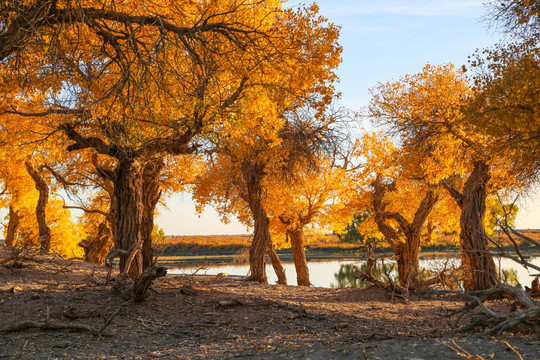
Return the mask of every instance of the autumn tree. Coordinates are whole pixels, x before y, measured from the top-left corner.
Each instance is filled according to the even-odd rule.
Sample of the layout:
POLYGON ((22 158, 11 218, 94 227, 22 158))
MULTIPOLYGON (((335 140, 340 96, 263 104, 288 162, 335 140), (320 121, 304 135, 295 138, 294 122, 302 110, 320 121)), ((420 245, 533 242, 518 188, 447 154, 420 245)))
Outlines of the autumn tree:
POLYGON ((12 111, 20 115, 39 117, 57 134, 59 130, 71 143, 66 149, 73 152, 87 149, 115 160, 114 169, 98 169, 114 183, 117 248, 125 252, 120 258, 120 269, 124 269, 128 254, 143 245, 130 270, 130 276, 135 277, 147 266, 152 252, 149 232, 152 228, 153 210, 160 194, 157 182, 163 169, 165 156, 189 154, 195 150, 194 138, 213 129, 214 124, 231 120, 231 107, 247 88, 274 85, 289 77, 286 90, 299 94, 307 91, 306 79, 315 77, 306 70, 304 77, 293 78, 294 69, 300 66, 308 68, 326 63, 327 52, 316 53, 306 50, 311 43, 332 48, 334 39, 331 33, 327 36, 329 43, 317 42, 324 37, 327 30, 319 25, 325 20, 317 18, 317 7, 300 11, 283 10, 280 1, 261 1, 250 3, 236 1, 179 3, 175 1, 141 1, 139 6, 116 1, 80 2, 57 1, 35 2, 7 2, 1 11, 6 25, 0 39, 6 46, 4 66, 6 78, 19 80, 20 92, 44 94, 30 107, 20 107, 12 111))
POLYGON ((465 288, 471 290, 485 289, 497 283, 498 279, 494 261, 489 252, 484 220, 486 209, 486 199, 489 193, 499 188, 510 186, 514 183, 504 165, 509 163, 508 159, 493 151, 493 139, 475 130, 466 120, 469 115, 466 111, 474 95, 468 80, 461 71, 457 70, 451 65, 438 66, 426 65, 421 73, 414 75, 407 75, 398 81, 379 85, 373 92, 374 96, 370 107, 372 115, 381 123, 386 125, 402 138, 404 148, 425 154, 422 166, 430 177, 430 182, 442 184, 461 209, 460 225, 460 243, 462 250, 462 264, 466 275, 465 288))
POLYGON ((273 251, 266 202, 268 175, 293 173, 295 164, 302 162, 307 152, 301 153, 320 141, 319 130, 324 128, 324 119, 314 127, 303 127, 293 118, 299 109, 308 106, 313 108, 319 118, 332 98, 334 90, 332 85, 336 78, 334 70, 339 62, 341 49, 337 43, 338 28, 322 17, 315 17, 318 9, 315 5, 307 9, 289 13, 299 26, 288 29, 291 40, 289 47, 293 46, 298 57, 311 60, 296 67, 288 67, 296 62, 283 63, 289 69, 287 75, 273 80, 280 81, 274 89, 247 89, 244 97, 235 104, 237 112, 233 122, 224 124, 219 136, 213 142, 217 155, 213 156, 207 177, 201 177, 194 194, 195 199, 202 204, 213 203, 225 213, 231 212, 254 226, 254 235, 250 250, 250 279, 260 282, 267 282, 265 267, 265 253, 268 252, 281 283, 285 281, 279 260, 273 251), (302 11, 308 11, 309 17, 302 17, 302 11))
POLYGON ((269 211, 274 227, 274 231, 286 234, 291 246, 298 284, 300 286, 307 286, 311 285, 305 251, 305 228, 311 225, 319 231, 329 230, 342 221, 338 207, 343 206, 340 201, 344 193, 348 191, 346 176, 346 169, 342 168, 335 160, 328 156, 319 155, 312 167, 296 171, 294 178, 284 183, 282 179, 275 179, 276 183, 268 189, 269 195, 268 203, 269 211))
POLYGON ((538 92, 540 87, 539 52, 538 44, 540 33, 538 13, 539 6, 537 1, 505 1, 501 2, 489 2, 487 18, 509 37, 493 47, 477 51, 471 58, 470 68, 478 93, 471 109, 470 125, 492 137, 494 150, 506 155, 512 163, 513 173, 524 183, 529 185, 536 181, 540 168, 537 160, 539 115, 538 92))
MULTIPOLYGON (((0 174, 0 179, 6 188, 2 196, 2 203, 9 209, 8 216, 8 225, 6 229, 6 246, 17 246, 27 244, 36 244, 42 252, 53 251, 61 255, 69 257, 77 257, 81 256, 81 250, 77 245, 82 235, 81 228, 71 220, 71 212, 64 208, 64 202, 56 194, 60 187, 51 172, 55 172, 52 164, 40 165, 33 164, 29 159, 21 159, 17 157, 17 151, 6 152, 7 148, 13 150, 17 149, 8 145, 4 145, 1 157, 1 163, 5 166, 0 174)), ((34 158, 39 160, 39 155, 34 158)))
MULTIPOLYGON (((244 126, 230 128, 228 135, 218 139, 207 171, 197 179, 194 190, 194 198, 200 207, 211 203, 223 216, 235 215, 243 222, 254 227, 253 240, 250 249, 250 279, 260 282, 267 282, 265 267, 265 255, 268 251, 281 284, 285 281, 277 256, 273 254, 270 224, 271 218, 287 216, 291 226, 297 227, 292 216, 294 210, 288 213, 286 208, 292 206, 292 202, 278 203, 280 188, 284 187, 282 195, 290 191, 295 191, 302 187, 300 179, 306 174, 305 168, 312 164, 331 120, 322 116, 317 109, 310 107, 314 112, 314 117, 297 116, 301 109, 279 110, 283 108, 283 103, 274 101, 254 101, 243 99, 247 101, 244 112, 250 108, 249 103, 259 107, 263 104, 269 105, 269 110, 277 111, 278 116, 270 117, 271 111, 267 111, 266 126, 262 128, 258 122, 252 122, 253 117, 246 113, 244 126)), ((305 256, 303 250, 302 237, 299 237, 297 260, 305 265, 305 256)), ((323 204, 317 204, 317 209, 310 209, 309 223, 323 204)), ((309 279, 298 282, 308 286, 309 279)))
MULTIPOLYGON (((193 197, 200 212, 205 205, 213 205, 226 222, 229 216, 235 216, 242 222, 254 228, 253 239, 250 246, 249 258, 250 268, 250 279, 258 282, 267 283, 267 277, 265 267, 265 255, 268 251, 273 252, 273 246, 269 226, 269 219, 265 205, 265 182, 267 173, 274 171, 271 152, 275 154, 276 143, 271 141, 265 141, 257 130, 246 127, 241 127, 242 131, 235 131, 232 139, 225 140, 221 139, 209 159, 206 170, 196 179, 193 191, 193 197)), ((273 261, 278 279, 278 283, 287 284, 286 277, 279 260, 274 257, 273 261)))
POLYGON ((396 259, 400 283, 403 288, 416 288, 422 285, 419 279, 419 254, 428 219, 433 220, 433 212, 442 196, 438 184, 431 182, 418 160, 412 154, 408 154, 398 147, 389 139, 377 134, 364 134, 357 150, 357 156, 364 161, 363 166, 359 168, 355 176, 355 188, 357 193, 353 208, 368 209, 369 216, 363 225, 367 227, 369 222, 373 222, 393 251, 396 259))
POLYGON ((351 158, 354 146, 350 134, 351 112, 343 108, 337 108, 331 105, 317 120, 318 114, 309 108, 297 112, 295 125, 289 125, 282 130, 281 134, 288 149, 288 158, 305 160, 297 164, 289 164, 288 170, 280 176, 272 176, 267 191, 267 202, 273 233, 283 233, 291 246, 298 286, 310 286, 310 279, 305 250, 306 241, 305 236, 306 230, 319 233, 343 226, 346 210, 346 199, 350 193, 350 184, 348 175, 353 169, 351 158), (306 144, 306 136, 312 137, 312 145, 306 144), (320 138, 318 144, 316 138, 320 138))

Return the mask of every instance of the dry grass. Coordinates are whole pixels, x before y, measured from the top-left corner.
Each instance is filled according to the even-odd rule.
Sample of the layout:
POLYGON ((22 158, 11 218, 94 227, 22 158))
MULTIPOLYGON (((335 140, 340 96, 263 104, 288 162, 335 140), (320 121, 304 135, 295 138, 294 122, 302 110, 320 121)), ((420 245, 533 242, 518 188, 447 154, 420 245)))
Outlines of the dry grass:
MULTIPOLYGON (((165 253, 181 253, 185 255, 214 254, 235 254, 246 250, 251 245, 252 235, 183 235, 181 236, 166 236, 164 240, 164 245, 166 249, 165 253)), ((316 251, 324 251, 343 252, 357 250, 364 244, 340 243, 338 237, 334 235, 326 234, 324 235, 306 235, 306 246, 309 250, 316 251)), ((456 241, 457 235, 451 236, 441 236, 429 246, 424 245, 426 251, 433 247, 444 247, 452 248, 456 246, 456 241)), ((286 249, 290 248, 290 243, 288 243, 283 235, 274 236, 275 247, 278 249, 286 249)), ((540 230, 532 229, 519 230, 522 234, 535 240, 540 242, 540 230)), ((511 242, 502 233, 496 233, 494 239, 502 246, 512 246, 511 242)), ((385 243, 380 243, 379 247, 385 247, 385 243)), ((522 245, 527 245, 526 243, 518 242, 522 245)))
MULTIPOLYGON (((167 253, 177 252, 188 253, 203 253, 207 252, 232 253, 237 253, 249 247, 253 236, 247 235, 222 235, 200 236, 168 236, 164 238, 164 245, 167 253)), ((346 251, 360 248, 361 244, 356 244, 340 243, 336 235, 307 235, 305 240, 308 248, 320 250, 337 250, 346 251)), ((275 237, 276 247, 279 249, 286 249, 290 248, 290 244, 285 239, 279 237, 275 237)))

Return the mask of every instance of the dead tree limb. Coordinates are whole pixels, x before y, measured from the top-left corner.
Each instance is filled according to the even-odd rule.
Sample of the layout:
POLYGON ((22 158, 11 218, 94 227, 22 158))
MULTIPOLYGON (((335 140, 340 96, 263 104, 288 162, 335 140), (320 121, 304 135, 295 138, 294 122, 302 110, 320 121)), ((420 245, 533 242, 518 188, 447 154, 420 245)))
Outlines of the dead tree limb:
POLYGON ((506 331, 519 330, 524 330, 534 333, 540 333, 540 306, 521 288, 504 284, 500 284, 496 286, 486 290, 467 292, 462 293, 472 300, 464 305, 466 306, 451 312, 450 316, 455 315, 471 315, 471 321, 452 331, 453 334, 467 332, 471 332, 481 329, 482 332, 477 335, 482 336, 500 334, 506 331), (511 311, 507 313, 499 312, 489 308, 485 303, 488 299, 492 299, 497 297, 510 299, 516 302, 517 306, 512 307, 511 311))
POLYGON ((376 263, 378 259, 384 258, 384 256, 380 256, 376 258, 372 258, 376 245, 368 244, 368 247, 366 263, 366 269, 367 270, 363 271, 353 264, 353 268, 358 272, 358 277, 363 280, 370 282, 376 286, 381 288, 393 294, 397 294, 398 296, 406 299, 408 296, 408 290, 400 286, 393 282, 387 273, 386 276, 388 281, 384 282, 375 278, 372 274, 372 270, 376 263))
MULTIPOLYGON (((141 302, 145 299, 145 295, 153 280, 166 275, 167 273, 167 268, 156 266, 152 266, 144 270, 142 274, 136 279, 134 281, 130 279, 128 275, 130 266, 137 253, 142 248, 143 241, 139 241, 131 250, 124 270, 121 274, 117 276, 115 280, 114 289, 119 292, 123 299, 128 300, 132 300, 135 302, 141 302)), ((117 254, 119 254, 119 250, 117 250, 117 254)))

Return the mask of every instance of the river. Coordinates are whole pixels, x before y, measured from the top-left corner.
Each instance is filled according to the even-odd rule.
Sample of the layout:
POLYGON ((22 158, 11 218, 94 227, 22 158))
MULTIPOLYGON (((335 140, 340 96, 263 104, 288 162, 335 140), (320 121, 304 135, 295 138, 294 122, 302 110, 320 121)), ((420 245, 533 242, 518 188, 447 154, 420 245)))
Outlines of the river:
MULTIPOLYGON (((354 277, 352 265, 361 266, 366 263, 364 261, 344 260, 333 260, 323 261, 312 261, 308 262, 310 277, 313 286, 322 287, 346 287, 350 286, 361 287, 366 285, 354 277)), ((211 265, 203 268, 199 266, 194 266, 170 267, 169 274, 198 274, 215 275, 222 272, 231 275, 244 276, 248 274, 249 270, 249 265, 211 265)), ((502 278, 508 278, 508 282, 512 284, 518 282, 524 285, 529 285, 534 277, 530 275, 540 273, 534 270, 529 271, 520 265, 509 259, 496 259, 497 266, 504 271, 501 274, 502 278)), ((429 271, 436 271, 442 269, 446 263, 446 267, 455 266, 459 266, 459 259, 447 259, 437 258, 435 259, 420 260, 420 267, 426 269, 425 274, 429 278, 429 271)), ((283 262, 289 285, 297 285, 296 280, 296 273, 292 262, 283 262)), ((267 271, 269 283, 275 283, 277 278, 271 265, 267 265, 267 271)), ((386 263, 388 272, 392 277, 396 278, 395 265, 388 261, 386 263)), ((540 257, 533 257, 527 260, 535 265, 540 266, 540 257)), ((378 270, 379 274, 383 273, 383 269, 379 266, 378 270)))

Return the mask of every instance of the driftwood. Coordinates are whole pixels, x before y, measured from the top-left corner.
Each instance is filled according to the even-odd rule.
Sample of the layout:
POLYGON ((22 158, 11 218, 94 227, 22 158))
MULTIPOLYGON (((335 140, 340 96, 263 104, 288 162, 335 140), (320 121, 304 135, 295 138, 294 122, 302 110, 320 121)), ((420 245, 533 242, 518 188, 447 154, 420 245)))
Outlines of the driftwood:
POLYGON ((531 286, 530 288, 526 286, 525 285, 525 290, 528 295, 535 297, 540 297, 540 283, 538 277, 537 277, 531 282, 531 286))
POLYGON ((385 290, 399 297, 406 299, 408 298, 408 289, 406 289, 393 282, 386 273, 388 282, 384 282, 375 278, 372 274, 372 270, 376 263, 378 259, 384 258, 384 256, 380 256, 376 258, 372 257, 376 246, 368 243, 368 247, 366 263, 366 269, 367 270, 363 271, 356 266, 352 266, 357 272, 360 279, 370 282, 376 286, 385 290))
POLYGON ((209 285, 222 279, 229 276, 229 274, 221 272, 222 273, 219 273, 211 279, 205 283, 205 285, 209 285))
POLYGON ((238 300, 234 299, 223 299, 225 300, 221 300, 216 304, 216 308, 227 308, 239 306, 243 306, 244 304, 238 300))
POLYGON ((480 336, 500 334, 506 331, 517 330, 540 334, 540 306, 520 287, 516 287, 504 284, 500 284, 487 290, 465 292, 462 294, 471 299, 464 307, 450 312, 447 316, 452 316, 457 315, 459 319, 468 314, 472 318, 468 323, 461 326, 452 331, 453 334, 481 330, 480 336), (516 301, 510 312, 497 312, 489 308, 485 303, 488 299, 505 298, 516 301))
MULTIPOLYGON (((144 270, 142 274, 135 280, 131 280, 128 275, 132 263, 135 256, 141 249, 143 241, 139 241, 131 250, 127 260, 124 271, 116 277, 113 287, 122 297, 124 299, 128 301, 132 300, 134 302, 142 302, 145 298, 146 293, 150 286, 152 281, 167 274, 167 268, 157 266, 155 261, 154 265, 144 270)), ((120 255, 120 253, 127 254, 124 250, 117 249, 111 258, 110 262, 112 265, 112 259, 120 255)), ((109 266, 109 273, 112 266, 109 266)))
POLYGON ((145 298, 146 292, 154 279, 165 276, 167 273, 167 268, 153 266, 148 268, 134 281, 130 279, 125 272, 119 275, 115 280, 114 289, 119 292, 123 299, 128 300, 132 300, 135 302, 142 302, 145 298))

